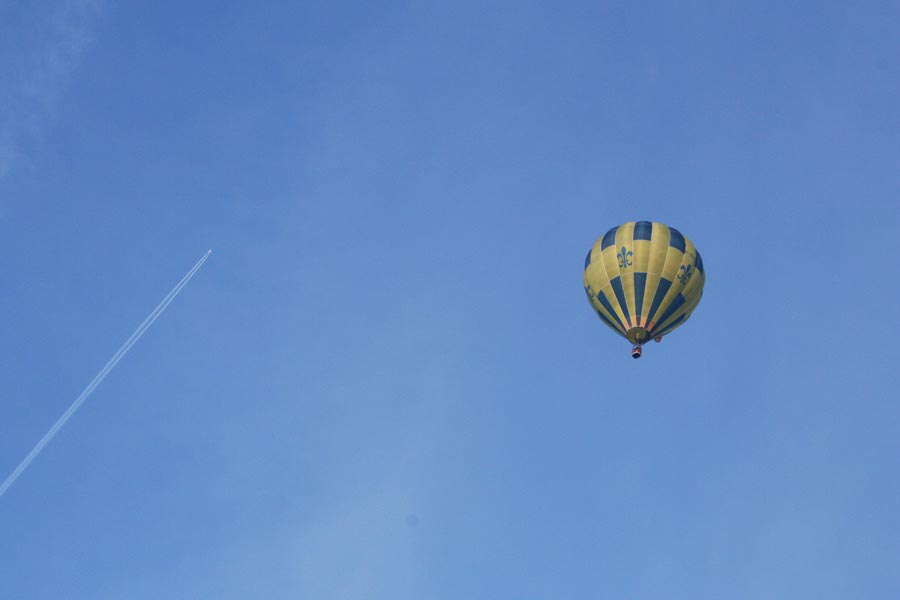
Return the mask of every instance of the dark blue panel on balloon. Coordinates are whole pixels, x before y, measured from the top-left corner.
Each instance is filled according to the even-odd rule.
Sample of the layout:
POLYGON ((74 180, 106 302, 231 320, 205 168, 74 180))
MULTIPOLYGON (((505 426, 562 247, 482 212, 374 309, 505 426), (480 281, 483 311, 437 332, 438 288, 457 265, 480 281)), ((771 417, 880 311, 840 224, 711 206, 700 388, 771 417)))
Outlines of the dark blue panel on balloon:
POLYGON ((597 298, 601 304, 615 319, 619 326, 624 333, 625 327, 619 318, 616 312, 609 301, 605 296, 604 292, 600 291, 597 296, 597 298))
POLYGON ((621 309, 625 317, 629 327, 631 327, 631 321, 630 314, 624 292, 621 277, 615 277, 610 281, 621 309))
POLYGON ((635 224, 634 231, 633 240, 651 240, 652 228, 652 223, 647 221, 640 221, 635 224))
POLYGON ((647 323, 651 322, 654 318, 655 314, 658 309, 660 304, 667 293, 671 285, 671 281, 661 277, 653 300, 647 317, 647 323))
POLYGON ((667 333, 683 321, 684 321, 688 314, 683 314, 669 324, 661 330, 654 332, 654 337, 663 335, 667 333))
POLYGON ((615 244, 615 239, 618 226, 608 231, 604 236, 601 243, 601 250, 606 248, 615 244))
POLYGON ((678 230, 673 228, 669 228, 670 232, 670 241, 669 245, 676 248, 682 252, 686 251, 685 250, 685 241, 684 237, 678 230))
POLYGON ((643 306, 647 277, 647 273, 643 272, 635 272, 634 277, 635 300, 636 316, 642 316, 642 304, 643 306))
POLYGON ((685 303, 686 299, 680 292, 670 306, 666 310, 663 314, 656 322, 661 325, 668 319, 685 303))
POLYGON ((616 330, 616 331, 620 331, 619 327, 618 327, 612 322, 599 310, 595 311, 601 319, 612 328, 616 330))

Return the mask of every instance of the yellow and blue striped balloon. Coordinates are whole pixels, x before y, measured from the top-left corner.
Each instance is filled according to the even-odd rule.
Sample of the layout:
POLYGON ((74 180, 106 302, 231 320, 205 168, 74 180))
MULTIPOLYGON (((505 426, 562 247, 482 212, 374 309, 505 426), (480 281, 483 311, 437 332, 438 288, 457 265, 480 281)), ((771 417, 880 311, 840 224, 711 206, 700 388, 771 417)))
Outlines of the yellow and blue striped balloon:
POLYGON ((700 301, 705 280, 705 272, 700 255, 691 241, 677 230, 656 222, 641 221, 627 223, 611 229, 593 245, 585 260, 584 287, 592 307, 604 323, 614 331, 634 344, 633 358, 640 357, 642 344, 652 338, 659 340, 686 322, 700 301))

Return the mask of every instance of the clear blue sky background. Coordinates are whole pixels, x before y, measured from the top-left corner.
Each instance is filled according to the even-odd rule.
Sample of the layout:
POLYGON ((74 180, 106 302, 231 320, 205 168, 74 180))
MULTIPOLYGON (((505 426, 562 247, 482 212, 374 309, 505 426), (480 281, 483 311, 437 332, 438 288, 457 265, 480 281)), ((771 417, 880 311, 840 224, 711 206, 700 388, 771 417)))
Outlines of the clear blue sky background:
POLYGON ((893 2, 265 2, 54 2, 0 2, 0 266, 3 276, 0 376, 0 469, 10 471, 173 284, 210 247, 215 253, 197 277, 0 502, 0 597, 19 599, 302 598, 439 600, 603 598, 653 599, 900 598, 900 407, 898 397, 900 258, 900 6, 893 2), (592 313, 582 291, 583 255, 606 228, 644 218, 682 229, 702 251, 708 274, 705 297, 689 323, 637 362, 592 313))

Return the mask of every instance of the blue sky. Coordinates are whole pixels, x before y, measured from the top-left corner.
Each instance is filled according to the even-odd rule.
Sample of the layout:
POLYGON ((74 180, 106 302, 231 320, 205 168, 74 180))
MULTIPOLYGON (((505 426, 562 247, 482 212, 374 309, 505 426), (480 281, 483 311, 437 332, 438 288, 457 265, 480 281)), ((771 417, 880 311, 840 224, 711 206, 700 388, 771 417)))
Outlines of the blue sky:
POLYGON ((54 2, 0 4, 0 263, 6 284, 0 374, 0 467, 10 471, 177 280, 210 247, 215 253, 189 286, 0 502, 0 597, 128 599, 187 598, 493 599, 502 598, 897 598, 900 593, 900 408, 897 403, 900 188, 900 9, 891 2, 723 3, 406 3, 54 2), (580 283, 585 252, 610 226, 645 218, 683 230, 702 252, 708 277, 703 300, 689 323, 637 361, 591 312, 580 283))

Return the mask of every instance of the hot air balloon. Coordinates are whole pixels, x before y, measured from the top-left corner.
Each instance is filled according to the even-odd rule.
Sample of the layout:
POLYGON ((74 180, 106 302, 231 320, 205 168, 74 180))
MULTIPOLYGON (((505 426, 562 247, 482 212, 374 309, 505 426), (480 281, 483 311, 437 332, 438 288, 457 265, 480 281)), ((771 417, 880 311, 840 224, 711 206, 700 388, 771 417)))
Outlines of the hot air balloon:
POLYGON ((593 309, 607 326, 633 344, 632 358, 639 358, 642 353, 642 344, 652 339, 659 341, 687 321, 701 299, 705 278, 705 273, 700 255, 691 241, 677 230, 657 222, 640 221, 627 223, 611 229, 596 242, 588 253, 585 261, 584 288, 593 309))

